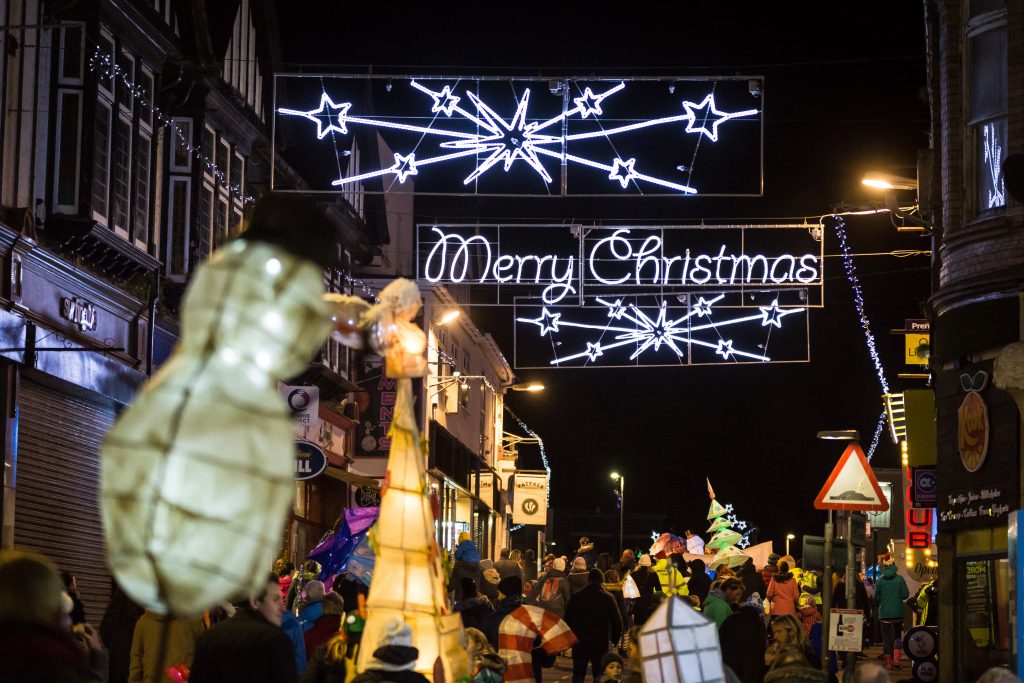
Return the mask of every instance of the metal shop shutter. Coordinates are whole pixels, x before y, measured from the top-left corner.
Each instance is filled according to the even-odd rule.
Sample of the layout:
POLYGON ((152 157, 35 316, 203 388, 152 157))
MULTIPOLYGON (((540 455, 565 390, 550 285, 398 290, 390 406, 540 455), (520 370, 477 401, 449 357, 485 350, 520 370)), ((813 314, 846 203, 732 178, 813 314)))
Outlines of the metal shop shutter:
POLYGON ((100 474, 99 449, 103 438, 116 419, 113 408, 70 396, 23 379, 20 385, 14 532, 15 546, 37 551, 51 558, 61 570, 71 571, 77 578, 79 592, 85 606, 88 622, 98 626, 109 600, 110 578, 106 564, 98 498, 100 474))

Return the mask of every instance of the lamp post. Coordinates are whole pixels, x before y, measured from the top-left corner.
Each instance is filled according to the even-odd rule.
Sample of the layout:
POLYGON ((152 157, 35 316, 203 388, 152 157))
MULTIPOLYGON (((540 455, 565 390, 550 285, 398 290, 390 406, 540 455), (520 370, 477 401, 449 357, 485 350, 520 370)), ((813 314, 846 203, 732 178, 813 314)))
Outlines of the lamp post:
POLYGON ((790 541, 794 539, 795 539, 795 535, 791 533, 786 535, 786 555, 790 555, 790 541))
POLYGON ((619 527, 620 553, 625 549, 624 540, 624 526, 623 522, 624 518, 624 477, 617 472, 612 472, 610 475, 610 479, 618 481, 619 485, 619 508, 620 512, 619 527))

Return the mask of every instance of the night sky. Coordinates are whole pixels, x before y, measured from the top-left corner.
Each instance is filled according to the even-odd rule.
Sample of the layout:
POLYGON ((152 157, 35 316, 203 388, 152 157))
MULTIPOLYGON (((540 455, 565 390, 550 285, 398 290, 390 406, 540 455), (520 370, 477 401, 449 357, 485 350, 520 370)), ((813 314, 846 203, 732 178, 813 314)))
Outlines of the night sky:
MULTIPOLYGON (((826 214, 839 204, 862 204, 880 199, 862 190, 858 181, 866 170, 890 170, 913 176, 917 150, 929 146, 922 6, 913 2, 802 6, 799 12, 764 3, 680 3, 691 9, 667 14, 639 3, 598 10, 584 4, 508 4, 501 18, 467 4, 462 12, 402 8, 396 3, 339 4, 335 11, 316 1, 307 12, 279 7, 285 65, 373 65, 376 72, 411 73, 430 67, 459 67, 462 74, 505 67, 515 74, 657 76, 696 73, 765 75, 766 166, 764 198, 710 199, 658 198, 417 200, 417 217, 447 216, 448 221, 529 218, 540 221, 642 219, 760 222, 826 214)), ((814 437, 822 429, 859 428, 866 450, 882 408, 881 393, 840 258, 825 258, 825 308, 810 311, 811 360, 810 364, 609 370, 521 371, 518 379, 543 381, 546 393, 509 395, 508 404, 544 438, 553 469, 552 502, 555 509, 614 509, 609 472, 616 468, 627 476, 626 511, 664 512, 677 529, 701 526, 708 507, 704 478, 709 476, 720 498, 781 547, 786 532, 820 534, 824 517, 811 505, 843 447, 814 437)), ((921 371, 903 364, 903 338, 888 333, 909 318, 920 318, 929 283, 929 257, 864 256, 856 259, 870 321, 892 389, 921 386, 921 381, 898 381, 896 373, 921 371)), ((884 216, 847 218, 850 245, 856 254, 930 248, 929 239, 897 232, 884 216)), ((512 309, 473 308, 472 319, 512 356, 512 309)), ((873 464, 898 467, 898 451, 884 435, 873 464)), ((523 449, 519 467, 539 468, 540 457, 523 449)), ((835 233, 826 232, 825 255, 838 253, 835 233)))

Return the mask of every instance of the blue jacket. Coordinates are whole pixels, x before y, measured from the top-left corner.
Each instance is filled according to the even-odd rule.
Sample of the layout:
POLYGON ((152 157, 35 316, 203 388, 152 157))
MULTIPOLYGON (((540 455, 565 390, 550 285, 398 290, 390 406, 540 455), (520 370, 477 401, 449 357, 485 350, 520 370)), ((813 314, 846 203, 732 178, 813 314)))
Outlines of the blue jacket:
POLYGON ((307 653, 306 655, 303 633, 303 628, 296 617, 290 612, 286 611, 282 614, 281 623, 281 628, 293 643, 296 671, 300 674, 305 670, 307 663, 307 653))
POLYGON ((314 622, 323 615, 323 602, 319 600, 318 601, 308 604, 301 609, 298 616, 298 623, 300 624, 303 633, 313 628, 314 622))
POLYGON ((472 540, 467 539, 458 543, 454 553, 454 559, 458 561, 475 562, 480 562, 479 550, 472 540))

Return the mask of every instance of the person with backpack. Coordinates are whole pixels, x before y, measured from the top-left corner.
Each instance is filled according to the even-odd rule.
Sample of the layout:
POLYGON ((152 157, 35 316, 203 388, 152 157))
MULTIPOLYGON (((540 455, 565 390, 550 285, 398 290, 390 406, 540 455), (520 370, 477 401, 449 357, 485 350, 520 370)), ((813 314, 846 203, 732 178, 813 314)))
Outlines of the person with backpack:
POLYGON ((560 618, 564 618, 565 611, 571 597, 571 590, 565 572, 565 560, 558 558, 553 561, 551 569, 543 576, 542 580, 538 580, 532 592, 527 599, 527 604, 537 605, 555 614, 560 618))

